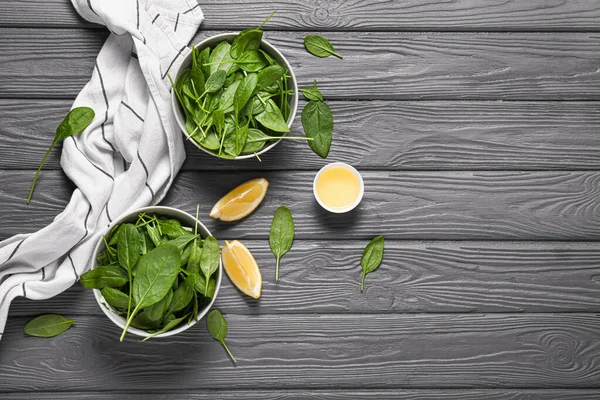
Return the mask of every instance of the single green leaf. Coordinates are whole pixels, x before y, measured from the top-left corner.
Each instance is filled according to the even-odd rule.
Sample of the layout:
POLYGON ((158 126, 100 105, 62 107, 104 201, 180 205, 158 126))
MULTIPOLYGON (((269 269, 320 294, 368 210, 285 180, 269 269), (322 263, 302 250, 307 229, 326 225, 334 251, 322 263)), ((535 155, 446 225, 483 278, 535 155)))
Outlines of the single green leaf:
MULTIPOLYGON (((233 111, 234 97, 236 92, 238 88, 242 81, 234 81, 224 92, 220 99, 219 105, 219 109, 224 113, 231 112, 233 111)), ((213 121, 214 119, 214 112, 213 114, 213 121)))
POLYGON ((220 253, 220 247, 218 241, 212 236, 208 236, 204 241, 204 246, 203 244, 200 260, 200 268, 207 280, 216 272, 219 267, 221 254, 220 253))
POLYGON ((149 320, 154 321, 160 321, 167 313, 167 311, 171 304, 174 296, 174 292, 170 289, 164 297, 156 303, 150 306, 145 308, 143 311, 147 316, 149 320))
POLYGON ((329 107, 325 102, 319 101, 310 101, 302 111, 301 120, 306 136, 313 139, 309 143, 310 148, 318 155, 323 158, 327 157, 331 146, 333 131, 333 116, 329 107))
POLYGON ((171 302, 167 313, 173 313, 184 309, 190 302, 193 298, 194 290, 195 278, 193 275, 189 275, 177 289, 173 294, 173 298, 171 302))
POLYGON ((202 251, 201 247, 195 242, 190 244, 191 249, 186 270, 190 273, 199 274, 200 272, 201 255, 202 251))
POLYGON ((135 315, 131 321, 130 325, 136 328, 148 331, 150 330, 159 329, 161 321, 155 321, 151 320, 146 312, 142 311, 135 315))
POLYGON ((174 239, 184 234, 189 233, 189 231, 183 228, 179 220, 171 219, 167 219, 165 220, 159 220, 159 224, 162 234, 167 236, 170 239, 174 239))
POLYGON ((139 310, 147 307, 156 303, 166 296, 177 277, 181 264, 180 250, 175 246, 168 243, 160 245, 140 258, 135 279, 134 278, 132 292, 136 306, 128 320, 125 328, 121 337, 122 341, 133 318, 139 310))
POLYGON ((246 104, 252 96, 257 85, 258 78, 256 73, 249 73, 241 82, 241 84, 239 84, 234 96, 234 109, 237 115, 246 104))
POLYGON ((160 232, 158 228, 152 225, 148 224, 147 226, 146 224, 146 229, 149 236, 154 245, 156 246, 160 245, 162 241, 160 232))
POLYGON ((318 57, 329 57, 331 54, 341 59, 344 57, 339 54, 334 52, 334 48, 330 41, 323 37, 315 35, 309 35, 304 38, 304 44, 307 51, 312 54, 318 57))
POLYGON ((219 310, 214 309, 207 315, 207 328, 209 332, 214 339, 219 341, 223 346, 233 361, 236 362, 235 358, 233 356, 229 350, 225 342, 228 330, 227 323, 225 319, 219 310))
POLYGON ((323 101, 323 97, 321 93, 317 88, 317 82, 315 79, 314 84, 315 85, 311 88, 306 88, 301 90, 305 98, 310 101, 310 100, 315 101, 323 101))
POLYGON ((241 126, 236 130, 236 134, 235 151, 236 155, 240 155, 242 152, 245 145, 245 143, 247 139, 249 127, 249 124, 244 124, 246 125, 241 126))
POLYGON ((220 146, 220 141, 217 135, 213 132, 210 132, 204 139, 201 144, 204 148, 211 150, 218 150, 220 146))
POLYGON ((181 235, 174 239, 169 240, 164 243, 167 243, 172 244, 176 246, 180 252, 183 252, 186 246, 191 242, 196 239, 199 239, 199 235, 195 235, 191 232, 187 232, 187 233, 181 235))
POLYGON ((250 128, 248 131, 247 139, 245 143, 242 151, 245 153, 252 153, 257 152, 262 149, 265 145, 267 141, 271 140, 269 135, 268 136, 258 129, 250 128))
POLYGON ((274 103, 272 99, 269 99, 266 103, 265 110, 261 113, 256 116, 256 120, 259 122, 266 128, 276 132, 283 132, 281 133, 289 132, 290 130, 278 106, 274 103))
POLYGON ((211 277, 207 284, 205 278, 200 274, 194 274, 195 282, 194 286, 196 291, 202 295, 207 298, 213 298, 216 287, 216 279, 213 277, 211 277))
POLYGON ((383 259, 384 249, 384 236, 378 236, 371 240, 365 248, 362 255, 361 260, 362 273, 360 290, 363 291, 364 287, 364 281, 367 274, 377 269, 380 265, 383 259))
POLYGON ((186 315, 179 318, 175 318, 168 321, 164 327, 158 331, 153 333, 149 336, 145 337, 142 341, 143 342, 163 333, 167 332, 175 328, 180 325, 183 321, 189 317, 189 315, 186 315))
POLYGON ((206 80, 205 91, 211 93, 217 92, 223 86, 226 76, 225 70, 217 70, 206 80))
POLYGON ((230 49, 230 53, 231 57, 236 58, 240 57, 245 51, 250 50, 258 50, 260 47, 263 34, 262 30, 258 29, 247 29, 242 31, 235 37, 233 41, 230 49))
POLYGON ((115 288, 111 288, 107 287, 102 289, 101 292, 102 295, 108 304, 114 307, 123 309, 127 309, 129 304, 129 296, 123 292, 115 288))
POLYGON ((276 257, 276 281, 279 277, 279 266, 281 257, 287 253, 291 248, 294 236, 294 223, 292 215, 289 209, 285 206, 281 206, 276 211, 273 218, 270 230, 269 241, 271 250, 276 257))
POLYGON ((110 245, 115 245, 117 244, 119 235, 124 225, 123 224, 119 224, 114 227, 110 235, 109 234, 110 239, 108 243, 110 245))
POLYGON ((89 271, 81 275, 80 279, 81 285, 85 288, 103 289, 109 287, 116 288, 122 286, 128 282, 128 275, 126 271, 119 266, 113 265, 109 265, 105 266, 100 266, 89 271))
POLYGON ((129 271, 131 271, 139 259, 141 254, 139 233, 134 224, 123 224, 119 236, 117 249, 118 259, 122 267, 129 271))
POLYGON ((199 65, 192 67, 190 75, 190 81, 194 83, 192 86, 195 90, 197 97, 205 91, 205 86, 207 82, 205 81, 205 77, 199 65))
POLYGON ((268 88, 276 84, 283 79, 285 72, 284 68, 278 65, 271 65, 259 71, 258 74, 257 86, 263 88, 268 88))
POLYGON ((198 59, 197 57, 197 62, 201 69, 205 77, 210 75, 211 71, 211 70, 210 66, 206 65, 204 65, 210 63, 210 59, 211 49, 210 47, 205 47, 199 54, 198 59))
POLYGON ((49 155, 54 147, 58 142, 71 136, 79 134, 85 130, 92 122, 95 116, 94 110, 88 107, 78 107, 71 110, 63 120, 58 127, 53 141, 44 156, 34 176, 27 201, 28 205, 32 198, 37 179, 49 155))
POLYGON ((47 314, 35 318, 28 323, 24 328, 24 333, 31 336, 42 337, 47 338, 56 336, 66 331, 75 321, 75 320, 68 319, 63 316, 55 314, 47 314))
POLYGON ((225 71, 227 75, 235 71, 238 67, 234 65, 233 60, 230 55, 230 49, 231 45, 226 41, 221 41, 215 48, 210 55, 209 61, 210 67, 210 75, 214 74, 217 70, 221 70, 225 71))
POLYGON ((255 50, 249 50, 241 54, 236 63, 241 69, 247 72, 257 72, 259 71, 268 65, 268 63, 264 56, 259 52, 255 50))

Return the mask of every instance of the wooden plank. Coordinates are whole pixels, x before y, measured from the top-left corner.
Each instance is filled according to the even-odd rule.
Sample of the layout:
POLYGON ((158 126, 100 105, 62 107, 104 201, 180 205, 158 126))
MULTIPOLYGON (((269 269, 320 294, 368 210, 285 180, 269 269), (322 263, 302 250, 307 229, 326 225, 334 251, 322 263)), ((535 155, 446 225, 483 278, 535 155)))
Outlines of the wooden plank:
MULTIPOLYGON (((312 196, 313 172, 224 172, 220 174, 195 172, 181 172, 163 203, 194 213, 197 204, 201 204, 201 218, 217 238, 263 239, 267 237, 273 213, 282 204, 289 206, 295 217, 297 239, 369 239, 380 233, 391 239, 488 240, 570 240, 595 241, 600 239, 600 217, 597 212, 600 202, 600 172, 401 172, 363 171, 366 193, 360 207, 348 214, 331 214, 320 208, 312 196), (238 184, 263 175, 271 184, 266 199, 257 211, 240 223, 234 224, 220 223, 205 216, 218 199, 238 184)), ((0 214, 3 218, 0 228, 0 239, 14 234, 35 231, 48 224, 65 207, 73 189, 63 174, 57 171, 45 171, 38 181, 34 198, 30 206, 25 203, 33 171, 1 171, 0 176, 0 214)))
MULTIPOLYGON (((600 391, 596 389, 476 389, 472 390, 458 389, 439 389, 385 390, 379 389, 367 390, 275 390, 261 389, 263 390, 194 390, 194 392, 171 392, 167 394, 146 393, 140 394, 126 394, 127 398, 131 400, 170 400, 176 395, 177 399, 184 400, 213 399, 252 399, 273 400, 277 399, 298 400, 312 399, 327 400, 345 400, 355 398, 367 400, 433 400, 437 399, 450 400, 507 400, 597 400, 600 395, 600 391)), ((125 395, 117 393, 97 392, 68 392, 69 397, 81 400, 107 400, 122 399, 125 395)), ((46 400, 65 400, 66 392, 44 392, 35 394, 41 396, 46 400)), ((7 393, 2 395, 4 400, 31 400, 31 393, 7 393)))
MULTIPOLYGON (((363 169, 412 170, 600 170, 600 138, 598 134, 600 123, 600 104, 596 102, 450 102, 430 101, 414 102, 392 101, 365 101, 353 102, 331 101, 330 105, 335 117, 334 140, 329 159, 346 162, 363 169)), ((0 99, 0 169, 36 169, 44 155, 58 125, 71 106, 72 100, 0 99)), ((235 162, 219 160, 200 151, 190 142, 186 142, 187 158, 182 170, 220 171, 244 168, 262 170, 315 170, 329 162, 314 155, 305 143, 281 142, 276 149, 261 157, 263 161, 251 160, 235 162)), ((60 148, 56 148, 45 165, 46 170, 59 168, 60 148)), ((292 129, 294 134, 303 135, 299 114, 292 129)))
MULTIPOLYGON (((589 33, 355 33, 333 32, 327 35, 345 57, 343 61, 333 57, 322 59, 309 55, 302 45, 303 32, 271 32, 267 38, 286 55, 294 69, 301 87, 311 85, 315 78, 319 80, 322 91, 328 99, 376 99, 399 100, 423 99, 440 100, 470 99, 483 100, 599 100, 600 72, 599 64, 600 35, 589 33)), ((21 29, 1 28, 0 33, 0 62, 3 72, 0 78, 0 97, 55 98, 70 98, 77 94, 89 79, 96 54, 106 36, 106 32, 92 29, 21 29)), ((217 31, 200 31, 195 40, 214 35, 217 31)))
MULTIPOLYGON (((268 22, 266 29, 294 30, 387 31, 405 30, 418 31, 499 31, 511 30, 522 31, 597 31, 600 23, 600 6, 596 0, 571 0, 563 1, 529 0, 525 2, 517 0, 456 0, 448 2, 425 2, 416 0, 385 2, 367 2, 359 0, 348 0, 337 2, 316 2, 312 0, 302 0, 291 2, 278 1, 222 0, 200 0, 199 4, 205 15, 203 29, 240 29, 256 25, 274 10, 278 12, 277 17, 268 22)), ((3 0, 0 4, 0 26, 61 27, 95 26, 78 17, 68 0, 29 0, 25 2, 16 0, 3 0)))
POLYGON ((277 315, 243 316, 226 314, 229 327, 227 343, 239 364, 233 365, 219 343, 211 338, 202 323, 179 335, 150 343, 142 343, 130 336, 124 344, 117 341, 121 330, 105 317, 79 317, 71 329, 64 334, 50 339, 25 337, 22 330, 28 318, 10 318, 2 341, 3 350, 0 354, 0 371, 5 391, 80 391, 83 384, 90 391, 115 390, 159 390, 230 389, 234 381, 237 388, 317 389, 470 388, 600 388, 600 342, 598 336, 600 317, 590 314, 481 314, 319 315, 277 315))
MULTIPOLYGON (((253 301, 239 293, 227 279, 223 279, 216 306, 235 314, 301 313, 334 313, 494 312, 600 312, 600 250, 596 243, 547 242, 537 243, 503 242, 410 242, 387 240, 385 251, 385 260, 378 270, 367 277, 365 293, 359 293, 360 270, 359 261, 366 241, 341 241, 323 242, 296 240, 292 249, 283 259, 279 282, 274 282, 274 259, 267 241, 245 241, 261 268, 263 280, 263 291, 260 301, 253 301)), ((20 299, 14 302, 10 311, 10 316, 32 316, 47 313, 78 315, 103 315, 91 292, 76 284, 73 288, 51 300, 39 301, 20 299)))

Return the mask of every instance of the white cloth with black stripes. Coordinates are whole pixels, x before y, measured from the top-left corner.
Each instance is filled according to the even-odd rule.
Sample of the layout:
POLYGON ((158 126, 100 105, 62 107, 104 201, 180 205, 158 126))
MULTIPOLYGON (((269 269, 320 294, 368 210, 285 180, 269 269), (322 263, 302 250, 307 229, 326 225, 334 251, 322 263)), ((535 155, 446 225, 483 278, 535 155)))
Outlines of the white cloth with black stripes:
MULTIPOLYGON (((19 234, 0 243, 0 332, 4 331, 10 304, 18 296, 39 300, 51 298, 69 288, 90 265, 93 248, 112 220, 131 209, 158 203, 169 189, 185 158, 182 135, 175 123, 170 106, 170 85, 166 74, 175 72, 204 16, 195 0, 72 0, 74 7, 85 20, 107 26, 111 32, 96 60, 91 79, 76 98, 73 107, 88 106, 95 110, 96 115, 91 125, 79 136, 64 141, 61 159, 62 169, 77 187, 65 209, 51 224, 33 234, 19 234)), ((29 207, 33 211, 43 206, 52 189, 39 186, 29 207)), ((29 230, 24 221, 22 230, 29 230)))

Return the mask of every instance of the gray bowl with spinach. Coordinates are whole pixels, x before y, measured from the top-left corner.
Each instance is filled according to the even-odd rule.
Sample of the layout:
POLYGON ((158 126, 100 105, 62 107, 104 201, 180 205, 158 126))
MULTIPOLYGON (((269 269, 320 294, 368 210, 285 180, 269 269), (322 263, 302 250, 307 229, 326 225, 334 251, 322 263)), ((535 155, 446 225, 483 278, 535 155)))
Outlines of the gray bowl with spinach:
POLYGON ((93 268, 79 278, 83 287, 94 289, 95 297, 104 313, 123 330, 121 341, 128 332, 148 339, 152 337, 164 337, 177 334, 192 326, 206 315, 216 299, 222 281, 222 267, 219 244, 202 223, 184 211, 168 207, 155 206, 138 209, 125 215, 112 223, 107 234, 99 240, 93 255, 93 268))
POLYGON ((287 60, 278 50, 262 38, 262 31, 257 28, 235 33, 219 34, 206 39, 195 45, 183 61, 172 83, 172 108, 179 127, 189 140, 202 150, 217 157, 231 159, 245 159, 257 157, 271 149, 289 132, 298 108, 298 90, 295 76, 287 60))

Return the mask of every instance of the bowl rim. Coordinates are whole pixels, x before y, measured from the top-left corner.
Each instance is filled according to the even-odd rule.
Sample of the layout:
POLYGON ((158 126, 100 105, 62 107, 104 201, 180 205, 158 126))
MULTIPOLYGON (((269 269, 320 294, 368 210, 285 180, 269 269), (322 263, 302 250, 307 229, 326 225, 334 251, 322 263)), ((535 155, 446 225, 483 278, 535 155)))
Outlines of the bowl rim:
POLYGON ((362 176, 358 170, 353 166, 343 162, 333 162, 328 164, 327 164, 320 169, 315 176, 313 183, 313 193, 316 200, 322 208, 330 212, 339 214, 348 212, 356 208, 361 201, 364 195, 364 182, 362 176), (348 206, 343 208, 333 208, 328 206, 322 202, 318 195, 317 190, 317 183, 319 178, 325 171, 335 167, 341 167, 346 169, 352 172, 357 178, 359 182, 359 194, 354 202, 348 206))
MULTIPOLYGON (((181 218, 173 216, 178 214, 191 220, 195 220, 199 230, 207 236, 211 235, 210 231, 206 227, 201 221, 185 211, 176 208, 164 206, 149 206, 138 208, 124 214, 108 226, 107 231, 109 234, 115 226, 128 220, 135 216, 141 212, 160 214, 165 211, 172 213, 171 218, 179 220, 181 218)), ((215 292, 209 304, 199 311, 198 316, 198 321, 192 319, 191 323, 186 323, 175 329, 153 336, 159 338, 172 336, 182 332, 193 326, 198 322, 210 311, 216 300, 222 281, 223 272, 222 259, 220 259, 215 286, 215 292)), ((125 328, 126 323, 125 319, 112 311, 110 306, 103 297, 100 289, 93 289, 95 298, 100 308, 109 319, 122 330, 125 328)), ((97 256, 100 250, 105 245, 101 236, 94 249, 92 259, 92 269, 97 268, 97 256)), ((149 337, 151 334, 141 329, 135 328, 130 326, 127 332, 141 337, 149 337)))
MULTIPOLYGON (((274 52, 284 63, 290 74, 293 87, 295 93, 292 97, 291 111, 287 121, 287 126, 291 129, 297 113, 299 94, 298 86, 295 74, 287 58, 273 45, 264 39, 261 39, 261 48, 265 46, 264 50, 268 53, 274 52)), ((219 159, 223 159, 216 154, 202 147, 194 140, 190 137, 185 128, 185 122, 181 121, 178 115, 177 110, 179 106, 175 93, 171 89, 171 110, 178 126, 181 131, 185 136, 187 140, 191 141, 197 148, 219 159)), ((222 33, 208 37, 193 45, 201 50, 205 46, 207 42, 217 39, 221 39, 225 40, 235 38, 240 32, 235 33, 222 33)), ((275 147, 283 139, 279 139, 255 153, 237 156, 230 160, 241 160, 254 158, 263 154, 275 147)), ((183 59, 176 71, 174 81, 176 82, 181 73, 190 64, 191 52, 190 50, 183 59)), ((288 135, 286 133, 282 136, 288 135)))

